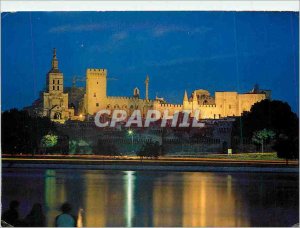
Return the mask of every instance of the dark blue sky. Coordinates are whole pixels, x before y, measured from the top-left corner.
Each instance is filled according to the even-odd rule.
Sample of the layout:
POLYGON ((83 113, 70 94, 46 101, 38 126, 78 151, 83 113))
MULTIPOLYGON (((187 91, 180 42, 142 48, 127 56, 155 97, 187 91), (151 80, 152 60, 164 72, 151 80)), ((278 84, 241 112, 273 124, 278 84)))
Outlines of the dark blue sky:
POLYGON ((170 102, 181 103, 185 89, 190 93, 194 90, 200 88, 209 90, 212 94, 216 91, 234 91, 245 92, 250 90, 256 82, 263 88, 272 90, 273 98, 286 101, 292 106, 293 111, 298 113, 299 55, 299 18, 298 13, 283 12, 100 12, 26 12, 22 13, 2 13, 2 85, 2 111, 14 107, 21 108, 30 104, 38 97, 38 93, 45 87, 46 74, 50 68, 52 49, 56 46, 59 66, 65 77, 65 86, 71 86, 71 79, 74 75, 84 76, 87 68, 108 68, 108 76, 119 79, 108 81, 108 95, 116 95, 129 96, 136 85, 140 88, 142 97, 144 95, 144 81, 147 73, 150 77, 150 97, 154 98, 156 94, 170 102))

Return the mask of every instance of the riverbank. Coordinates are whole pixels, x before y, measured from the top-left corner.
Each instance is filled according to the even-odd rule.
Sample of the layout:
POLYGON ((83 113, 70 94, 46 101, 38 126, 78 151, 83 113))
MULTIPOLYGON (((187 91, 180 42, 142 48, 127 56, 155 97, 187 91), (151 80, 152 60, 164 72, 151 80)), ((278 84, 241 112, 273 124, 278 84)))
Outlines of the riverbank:
POLYGON ((65 156, 58 155, 36 156, 22 156, 14 157, 7 155, 2 155, 2 168, 34 168, 67 169, 86 169, 109 170, 150 170, 173 171, 179 171, 228 172, 281 172, 298 173, 298 161, 291 161, 287 164, 282 160, 241 160, 233 159, 211 158, 172 157, 163 157, 156 159, 141 159, 137 157, 128 157, 124 156, 116 157, 110 157, 90 155, 81 156, 83 155, 65 156))

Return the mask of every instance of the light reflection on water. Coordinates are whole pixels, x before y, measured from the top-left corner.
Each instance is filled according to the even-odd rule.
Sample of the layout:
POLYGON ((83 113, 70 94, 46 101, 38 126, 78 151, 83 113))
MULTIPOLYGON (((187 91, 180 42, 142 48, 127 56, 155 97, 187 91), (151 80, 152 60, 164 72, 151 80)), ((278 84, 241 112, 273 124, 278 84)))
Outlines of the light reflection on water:
POLYGON ((34 202, 41 202, 44 206, 48 225, 53 227, 55 217, 60 213, 59 208, 62 203, 68 200, 73 206, 75 215, 80 207, 84 209, 83 220, 83 226, 222 226, 289 226, 298 222, 298 174, 238 173, 186 172, 95 171, 89 170, 20 170, 8 169, 2 171, 2 201, 3 209, 6 209, 10 200, 17 199, 21 202, 20 212, 21 216, 26 216, 34 202))

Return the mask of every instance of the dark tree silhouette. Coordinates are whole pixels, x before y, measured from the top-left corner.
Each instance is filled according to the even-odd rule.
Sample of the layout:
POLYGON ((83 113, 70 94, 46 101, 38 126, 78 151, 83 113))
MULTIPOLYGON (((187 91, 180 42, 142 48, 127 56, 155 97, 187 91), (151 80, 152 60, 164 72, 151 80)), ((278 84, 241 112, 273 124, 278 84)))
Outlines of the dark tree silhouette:
POLYGON ((137 157, 138 156, 142 158, 143 157, 150 157, 157 158, 162 155, 164 155, 164 148, 161 146, 160 146, 158 142, 149 141, 148 143, 147 141, 137 153, 137 157))
POLYGON ((32 154, 38 153, 41 140, 43 136, 50 132, 55 132, 56 130, 55 125, 51 122, 49 118, 43 117, 33 117, 29 115, 27 111, 21 111, 16 109, 12 109, 8 111, 2 112, 2 129, 1 127, 2 134, 2 152, 5 153, 15 154, 19 153, 32 154))
POLYGON ((115 145, 115 144, 102 140, 104 139, 99 139, 96 146, 93 149, 93 153, 97 155, 117 156, 121 155, 120 154, 118 151, 116 146, 115 145))
POLYGON ((277 150, 277 156, 280 158, 285 158, 287 163, 288 163, 288 159, 299 159, 299 137, 289 137, 285 135, 282 134, 281 133, 275 143, 274 147, 273 147, 276 152, 277 150))
POLYGON ((299 119, 297 115, 293 113, 288 103, 276 100, 264 100, 253 105, 250 112, 245 112, 241 117, 237 118, 235 122, 233 127, 232 136, 241 138, 242 137, 251 138, 255 132, 260 131, 264 129, 268 129, 273 131, 276 135, 275 140, 274 150, 277 151, 278 157, 285 158, 299 158, 299 152, 298 145, 299 131, 298 127, 299 125, 299 119))

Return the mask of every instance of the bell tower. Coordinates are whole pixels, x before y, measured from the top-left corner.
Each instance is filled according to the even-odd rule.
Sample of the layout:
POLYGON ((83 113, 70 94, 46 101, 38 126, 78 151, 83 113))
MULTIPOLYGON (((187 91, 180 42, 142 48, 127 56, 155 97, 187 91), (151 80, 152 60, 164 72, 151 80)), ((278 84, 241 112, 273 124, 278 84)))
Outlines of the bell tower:
POLYGON ((63 93, 63 73, 59 70, 58 65, 58 61, 56 53, 56 49, 54 47, 53 51, 53 55, 51 63, 51 68, 47 75, 47 88, 49 93, 63 93))
POLYGON ((53 50, 53 54, 51 62, 51 68, 47 75, 47 91, 43 93, 43 108, 44 116, 48 116, 51 120, 62 123, 69 118, 74 114, 74 110, 68 109, 68 94, 63 92, 64 90, 63 73, 59 70, 58 65, 58 61, 55 47, 53 50))

